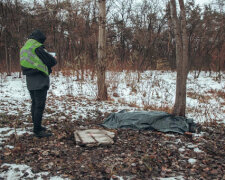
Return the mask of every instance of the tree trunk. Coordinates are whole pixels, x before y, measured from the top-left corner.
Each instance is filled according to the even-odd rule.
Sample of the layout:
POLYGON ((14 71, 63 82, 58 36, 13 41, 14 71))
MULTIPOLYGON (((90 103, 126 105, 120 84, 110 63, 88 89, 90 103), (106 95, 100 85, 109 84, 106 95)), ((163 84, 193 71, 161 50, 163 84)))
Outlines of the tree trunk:
POLYGON ((107 100, 107 88, 105 82, 106 61, 106 32, 105 28, 106 24, 106 0, 99 0, 99 27, 98 46, 98 53, 97 72, 97 79, 98 91, 98 95, 97 99, 100 100, 107 100))
POLYGON ((8 52, 8 46, 7 48, 8 45, 7 40, 6 36, 7 37, 5 33, 5 55, 6 69, 7 76, 11 76, 10 67, 9 59, 8 52))
POLYGON ((8 76, 11 76, 12 70, 12 56, 11 52, 12 54, 11 48, 10 46, 9 51, 8 64, 8 76))
POLYGON ((176 95, 175 102, 173 110, 173 114, 179 116, 185 116, 186 102, 186 85, 188 70, 188 42, 186 28, 186 16, 185 11, 184 4, 183 0, 179 0, 180 9, 181 17, 181 22, 179 22, 179 20, 177 16, 176 8, 176 4, 175 0, 171 0, 171 14, 174 26, 175 37, 176 45, 176 56, 177 70, 176 91, 176 95))

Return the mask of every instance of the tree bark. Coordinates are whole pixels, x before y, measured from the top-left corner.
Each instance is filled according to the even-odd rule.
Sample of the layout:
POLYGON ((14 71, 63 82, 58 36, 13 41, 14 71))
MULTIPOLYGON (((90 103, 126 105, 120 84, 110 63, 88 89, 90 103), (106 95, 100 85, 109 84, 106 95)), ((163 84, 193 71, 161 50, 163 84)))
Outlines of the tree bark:
POLYGON ((185 11, 184 4, 183 0, 179 0, 180 9, 181 17, 181 22, 179 22, 179 20, 177 16, 176 8, 176 4, 175 0, 171 0, 170 4, 171 6, 171 16, 173 21, 175 37, 176 45, 176 56, 177 70, 176 91, 176 95, 175 102, 173 110, 173 114, 179 116, 185 116, 186 102, 186 85, 188 70, 188 42, 186 28, 186 16, 185 11))
POLYGON ((99 0, 99 26, 98 45, 98 53, 97 72, 97 78, 98 92, 97 99, 100 100, 107 100, 107 88, 105 82, 105 78, 106 78, 105 74, 106 68, 106 32, 105 28, 106 24, 106 0, 99 0))
POLYGON ((11 76, 11 73, 10 68, 11 70, 10 65, 11 65, 9 61, 9 54, 8 49, 7 45, 8 47, 7 38, 6 39, 7 36, 5 31, 5 59, 7 72, 7 76, 11 76))

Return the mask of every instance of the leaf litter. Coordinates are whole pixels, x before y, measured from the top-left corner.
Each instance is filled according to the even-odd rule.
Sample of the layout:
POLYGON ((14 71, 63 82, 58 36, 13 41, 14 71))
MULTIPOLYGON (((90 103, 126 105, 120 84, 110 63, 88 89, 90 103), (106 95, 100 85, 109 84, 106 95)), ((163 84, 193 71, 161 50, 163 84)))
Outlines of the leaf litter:
MULTIPOLYGON (((109 130, 116 133, 114 144, 105 146, 91 147, 80 146, 75 143, 74 136, 74 131, 76 130, 92 128, 103 129, 100 125, 110 112, 117 112, 121 110, 126 109, 133 111, 143 109, 138 106, 134 106, 128 103, 121 103, 115 100, 103 102, 96 101, 92 98, 83 96, 65 95, 57 95, 56 91, 53 90, 49 92, 46 108, 43 119, 44 125, 52 131, 54 137, 40 139, 33 137, 31 119, 29 114, 30 102, 29 97, 25 92, 23 98, 16 96, 11 97, 15 102, 6 108, 7 101, 10 101, 10 91, 5 91, 5 95, 0 104, 0 131, 1 135, 0 150, 0 178, 6 178, 10 179, 10 172, 14 177, 14 179, 18 178, 66 179, 143 179, 147 178, 156 179, 165 179, 169 178, 180 179, 224 179, 225 159, 225 128, 223 123, 211 122, 206 122, 201 124, 201 133, 180 135, 175 133, 164 133, 152 131, 136 131, 129 129, 109 130)), ((119 97, 114 98, 121 98, 121 93, 117 92, 119 97)))

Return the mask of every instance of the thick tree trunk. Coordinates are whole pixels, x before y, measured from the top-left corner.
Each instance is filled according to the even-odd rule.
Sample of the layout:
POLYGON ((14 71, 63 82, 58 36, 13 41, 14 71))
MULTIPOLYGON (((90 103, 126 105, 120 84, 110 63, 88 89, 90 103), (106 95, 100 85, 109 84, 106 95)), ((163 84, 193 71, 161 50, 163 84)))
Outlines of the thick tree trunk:
POLYGON ((98 47, 98 53, 97 72, 97 79, 98 91, 98 95, 97 99, 100 100, 107 100, 107 88, 105 82, 106 60, 106 32, 105 28, 106 22, 106 0, 99 0, 99 28, 98 47))
POLYGON ((173 114, 176 115, 181 116, 185 116, 186 102, 186 85, 188 70, 188 42, 186 28, 186 18, 184 5, 183 0, 179 0, 181 15, 181 22, 179 22, 177 15, 176 8, 176 4, 175 0, 171 0, 171 14, 174 26, 175 37, 176 45, 176 55, 177 71, 176 92, 175 105, 174 103, 173 114))

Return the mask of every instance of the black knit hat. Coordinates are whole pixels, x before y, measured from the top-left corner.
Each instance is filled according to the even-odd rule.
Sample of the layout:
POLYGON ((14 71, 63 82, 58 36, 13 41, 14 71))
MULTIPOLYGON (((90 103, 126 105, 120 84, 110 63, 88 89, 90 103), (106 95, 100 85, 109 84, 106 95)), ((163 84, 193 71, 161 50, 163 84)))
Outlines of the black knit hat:
POLYGON ((44 33, 37 29, 38 30, 35 30, 30 34, 29 39, 34 39, 43 44, 46 39, 46 35, 45 37, 44 33))

